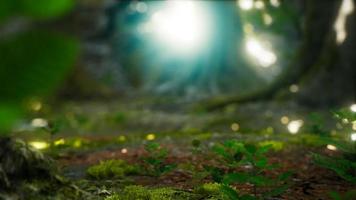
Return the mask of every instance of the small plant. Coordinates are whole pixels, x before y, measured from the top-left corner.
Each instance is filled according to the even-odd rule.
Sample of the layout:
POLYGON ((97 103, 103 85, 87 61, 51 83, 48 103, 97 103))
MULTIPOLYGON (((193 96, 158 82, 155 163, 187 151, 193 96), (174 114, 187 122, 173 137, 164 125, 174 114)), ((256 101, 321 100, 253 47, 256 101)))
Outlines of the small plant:
POLYGON ((168 150, 166 149, 161 147, 159 143, 152 142, 145 145, 145 149, 147 153, 147 155, 141 158, 144 163, 143 165, 144 169, 147 173, 148 174, 154 176, 160 176, 165 173, 167 173, 171 171, 176 168, 177 164, 167 164, 166 161, 168 154, 168 150))
MULTIPOLYGON (((323 143, 335 146, 338 150, 342 152, 342 156, 337 157, 335 156, 326 156, 314 153, 312 155, 314 163, 324 168, 330 169, 335 172, 339 176, 345 180, 353 184, 356 184, 356 141, 344 141, 338 140, 331 138, 322 138, 323 143)), ((333 112, 335 117, 340 120, 346 123, 351 123, 349 122, 356 123, 356 113, 352 112, 347 109, 341 109, 333 112)), ((354 196, 356 192, 354 189, 350 191, 346 192, 343 196, 335 192, 331 192, 330 195, 333 199, 337 200, 342 199, 352 199, 348 197, 354 196)))
POLYGON ((124 161, 122 160, 108 160, 100 163, 100 164, 89 167, 87 171, 87 174, 92 177, 98 179, 117 178, 121 178, 125 176, 125 175, 136 174, 138 173, 138 170, 136 166, 130 165, 124 161))
POLYGON ((323 127, 324 121, 321 115, 317 113, 311 113, 308 117, 307 124, 307 128, 309 132, 320 136, 327 136, 329 135, 329 131, 328 131, 323 127))
POLYGON ((271 178, 265 175, 266 172, 276 168, 276 166, 269 164, 265 154, 273 147, 270 145, 262 146, 258 147, 251 144, 244 144, 234 140, 229 140, 222 144, 219 144, 213 147, 213 151, 220 156, 220 161, 226 169, 224 170, 214 167, 209 167, 207 170, 211 171, 212 178, 216 181, 221 183, 221 189, 226 196, 230 199, 264 199, 268 197, 280 195, 290 186, 287 181, 292 172, 281 173, 278 177, 271 178), (247 184, 252 185, 253 193, 252 195, 241 195, 233 188, 232 184, 247 184), (238 172, 236 172, 237 167, 245 169, 238 172))
POLYGON ((193 139, 195 140, 192 140, 192 153, 196 155, 198 155, 202 153, 201 141, 197 139, 193 139))
POLYGON ((336 192, 331 192, 329 193, 332 198, 332 199, 337 200, 353 200, 355 198, 356 194, 356 190, 349 190, 351 191, 347 191, 344 195, 343 193, 342 195, 336 192))

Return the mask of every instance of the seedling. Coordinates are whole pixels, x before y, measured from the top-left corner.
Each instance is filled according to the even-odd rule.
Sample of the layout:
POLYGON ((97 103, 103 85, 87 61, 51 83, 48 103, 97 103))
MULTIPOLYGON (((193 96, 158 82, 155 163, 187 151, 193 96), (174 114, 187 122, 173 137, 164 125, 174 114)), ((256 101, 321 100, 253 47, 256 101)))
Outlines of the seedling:
MULTIPOLYGON (((339 151, 343 152, 341 157, 332 156, 334 157, 325 156, 318 154, 313 153, 312 155, 314 163, 324 168, 332 170, 342 178, 347 181, 353 184, 356 184, 356 141, 342 141, 330 138, 322 138, 323 142, 326 144, 330 144, 336 147, 339 151)), ((347 123, 356 121, 356 114, 346 109, 342 109, 334 112, 334 116, 339 119, 347 123)), ((355 194, 355 190, 347 191, 343 198, 340 194, 331 191, 330 195, 334 200, 343 199, 348 199, 348 196, 351 196, 355 194)))
POLYGON ((147 155, 141 158, 144 163, 143 166, 145 171, 150 175, 155 176, 161 176, 162 174, 167 173, 171 171, 176 168, 177 164, 166 164, 166 160, 168 155, 168 150, 164 148, 161 147, 159 143, 152 142, 145 145, 145 149, 147 153, 147 155))
POLYGON ((220 157, 220 163, 227 169, 223 170, 212 166, 209 170, 214 181, 221 182, 222 184, 221 188, 223 192, 228 198, 233 200, 238 199, 264 199, 268 197, 280 195, 290 186, 287 181, 292 172, 281 173, 278 177, 272 178, 266 176, 265 173, 269 170, 275 169, 277 167, 268 163, 265 153, 269 151, 272 146, 270 145, 258 147, 254 145, 241 143, 235 140, 229 140, 222 144, 219 144, 213 147, 213 151, 220 157), (252 195, 244 195, 240 194, 233 188, 232 184, 247 184, 252 185, 253 193, 252 195), (240 170, 236 173, 236 168, 242 168, 245 170, 240 170), (268 188, 264 189, 261 188, 268 188))

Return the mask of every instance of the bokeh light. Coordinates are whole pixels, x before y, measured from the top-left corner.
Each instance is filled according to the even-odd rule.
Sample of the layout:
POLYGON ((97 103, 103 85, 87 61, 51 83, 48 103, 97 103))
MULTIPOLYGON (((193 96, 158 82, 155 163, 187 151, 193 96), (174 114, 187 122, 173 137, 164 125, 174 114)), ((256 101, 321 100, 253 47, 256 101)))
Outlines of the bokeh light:
POLYGON ((356 104, 352 104, 350 107, 350 109, 352 112, 356 112, 356 104))
POLYGON ((288 130, 291 134, 296 134, 298 133, 300 129, 303 125, 304 122, 301 120, 292 120, 294 121, 290 121, 287 126, 288 130))
POLYGON ((328 144, 326 148, 329 150, 334 151, 338 150, 337 149, 337 147, 333 145, 329 144, 328 144))
POLYGON ((156 138, 155 134, 150 134, 146 135, 146 140, 149 140, 150 141, 155 139, 156 138))
POLYGON ((31 121, 31 126, 35 128, 43 128, 48 126, 48 121, 44 119, 40 118, 36 118, 31 121))
POLYGON ((255 38, 251 37, 248 37, 246 41, 246 47, 245 45, 246 50, 249 55, 250 56, 255 59, 260 66, 265 67, 269 67, 277 62, 277 58, 275 54, 275 53, 265 46, 267 46, 268 45, 263 45, 262 42, 261 42, 255 38))
POLYGON ((334 26, 334 28, 336 32, 336 40, 338 44, 342 44, 346 38, 347 37, 346 24, 346 20, 348 16, 349 15, 353 12, 354 8, 354 4, 353 0, 343 0, 336 20, 334 26))
POLYGON ((149 23, 150 27, 153 31, 157 39, 160 40, 167 45, 181 51, 191 53, 190 50, 196 50, 200 47, 207 42, 209 30, 209 19, 205 10, 194 1, 182 1, 174 0, 172 1, 167 1, 164 7, 153 14, 149 23))
POLYGON ((45 149, 49 147, 49 144, 47 142, 41 141, 32 141, 28 143, 29 145, 36 149, 41 150, 45 149))
POLYGON ((238 6, 243 10, 250 10, 252 9, 254 5, 254 1, 252 0, 239 0, 238 2, 238 6))
POLYGON ((352 141, 356 141, 356 132, 352 132, 354 133, 351 133, 350 137, 352 141))

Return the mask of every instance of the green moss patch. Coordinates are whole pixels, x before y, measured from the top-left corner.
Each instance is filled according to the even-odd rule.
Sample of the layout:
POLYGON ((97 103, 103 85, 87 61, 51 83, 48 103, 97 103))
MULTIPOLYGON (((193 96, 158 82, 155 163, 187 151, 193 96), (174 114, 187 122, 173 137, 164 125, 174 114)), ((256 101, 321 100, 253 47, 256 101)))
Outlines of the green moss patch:
POLYGON ((126 162, 122 160, 108 160, 106 161, 100 162, 100 164, 89 167, 87 171, 87 174, 92 177, 98 179, 120 178, 124 177, 126 175, 130 175, 137 174, 139 169, 135 166, 131 165, 126 162))

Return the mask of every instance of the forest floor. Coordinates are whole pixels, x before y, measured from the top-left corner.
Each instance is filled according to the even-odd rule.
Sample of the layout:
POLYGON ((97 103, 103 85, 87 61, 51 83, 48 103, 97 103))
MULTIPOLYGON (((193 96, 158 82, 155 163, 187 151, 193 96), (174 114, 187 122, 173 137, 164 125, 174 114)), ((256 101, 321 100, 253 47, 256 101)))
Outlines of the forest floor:
MULTIPOLYGON (((220 158, 212 148, 217 144, 222 144, 226 141, 234 140, 246 144, 252 144, 259 147, 271 144, 271 149, 265 156, 270 164, 278 164, 278 168, 271 170, 264 170, 263 175, 274 177, 288 171, 293 172, 288 181, 288 186, 282 194, 268 197, 262 197, 262 193, 266 190, 264 186, 258 189, 256 195, 262 199, 298 199, 303 200, 330 199, 330 192, 334 191, 342 194, 351 190, 356 189, 354 185, 342 179, 334 172, 315 164, 312 157, 312 152, 330 156, 342 156, 339 150, 328 147, 321 139, 320 133, 316 134, 309 131, 317 123, 321 123, 334 134, 338 131, 333 120, 329 115, 329 111, 315 110, 300 107, 292 103, 281 104, 273 103, 262 103, 239 106, 233 105, 221 111, 211 112, 196 111, 192 112, 189 105, 182 104, 156 103, 143 101, 132 103, 68 103, 57 110, 34 114, 33 118, 44 118, 59 125, 59 132, 52 135, 42 129, 21 130, 17 132, 17 136, 36 146, 46 144, 41 151, 52 157, 60 168, 60 173, 68 182, 63 187, 55 184, 44 185, 37 182, 28 182, 27 189, 19 192, 26 191, 25 199, 148 199, 222 199, 227 196, 209 191, 201 192, 202 185, 215 182, 213 175, 208 173, 202 176, 206 165, 228 171, 228 167, 219 162, 220 158), (150 155, 144 147, 151 143, 159 144, 159 149, 167 149, 167 155, 163 157, 162 165, 177 165, 174 169, 158 175, 153 175, 145 172, 144 158, 150 155), (119 160, 125 161, 129 166, 141 166, 139 172, 117 176, 111 172, 107 175, 96 177, 87 172, 89 168, 107 160, 119 160), (171 193, 156 197, 152 195, 148 197, 143 197, 138 194, 131 196, 117 196, 113 194, 124 194, 128 185, 140 185, 148 188, 146 192, 155 188, 169 188, 175 191, 185 193, 176 197, 171 193), (286 122, 281 123, 281 117, 287 117, 289 121, 303 121, 302 125, 296 134, 291 134, 286 122), (199 141, 199 147, 192 145, 192 141, 199 141)), ((242 194, 252 194, 255 192, 251 183, 238 183, 231 186, 242 194)), ((237 166, 237 171, 249 169, 247 165, 237 166)), ((21 194, 12 194, 6 197, 16 199, 21 194)))

